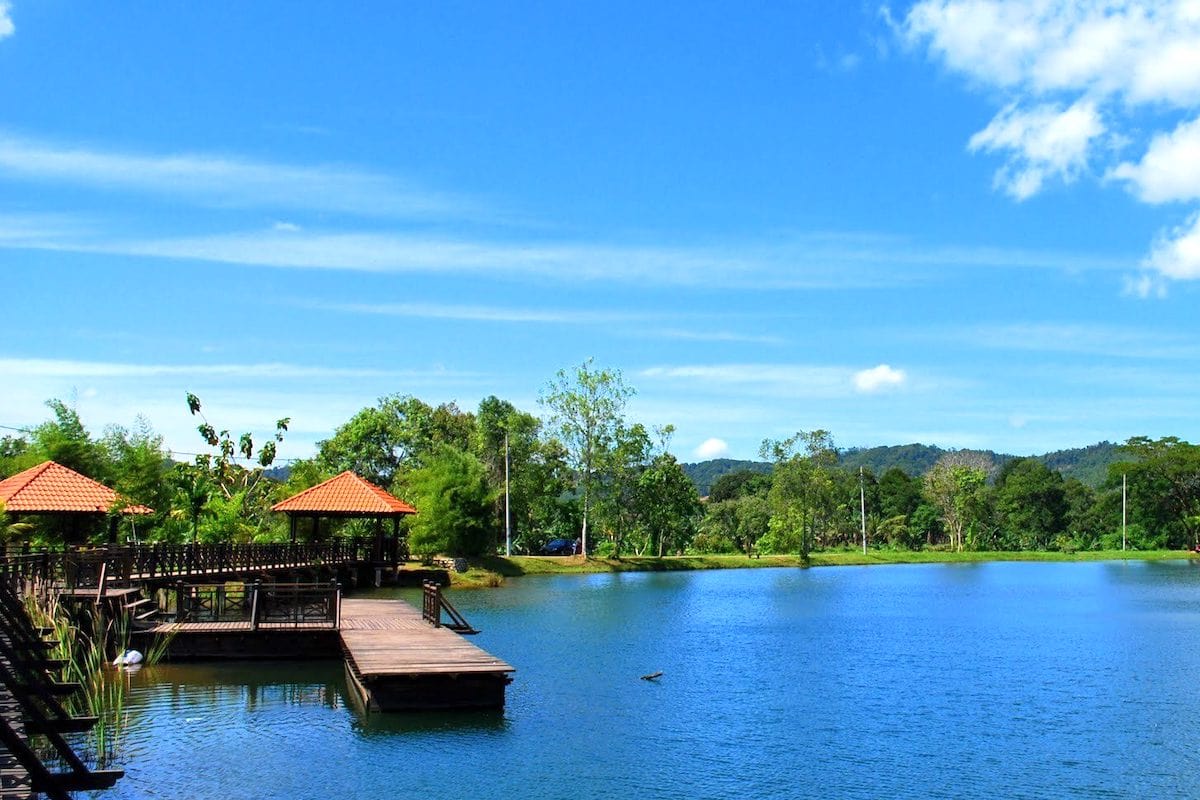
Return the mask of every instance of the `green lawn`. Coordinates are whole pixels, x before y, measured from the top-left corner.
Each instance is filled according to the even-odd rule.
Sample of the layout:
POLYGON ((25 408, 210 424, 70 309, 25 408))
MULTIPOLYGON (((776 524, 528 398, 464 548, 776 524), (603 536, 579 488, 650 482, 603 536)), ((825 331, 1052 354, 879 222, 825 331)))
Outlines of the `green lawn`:
MULTIPOLYGON (((667 571, 805 566, 799 556, 790 555, 749 558, 742 555, 696 555, 692 556, 603 558, 514 556, 509 558, 491 557, 470 560, 470 571, 451 575, 453 585, 456 589, 499 586, 506 577, 529 575, 573 574, 636 571, 667 571)), ((1196 554, 1187 550, 1055 552, 959 552, 935 550, 909 551, 870 551, 864 556, 860 550, 818 552, 811 554, 808 566, 830 566, 923 563, 974 563, 994 561, 1048 561, 1153 560, 1195 558, 1196 554)))

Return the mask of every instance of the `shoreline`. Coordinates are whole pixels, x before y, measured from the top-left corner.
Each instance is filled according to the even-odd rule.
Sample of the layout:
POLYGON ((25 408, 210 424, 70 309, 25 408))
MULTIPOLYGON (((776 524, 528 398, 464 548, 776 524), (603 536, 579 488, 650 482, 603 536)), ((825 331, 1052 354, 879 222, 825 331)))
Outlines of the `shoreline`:
POLYGON ((544 556, 487 557, 468 560, 469 568, 466 573, 451 573, 451 588, 494 588, 502 585, 506 578, 522 576, 635 572, 694 571, 714 569, 744 569, 946 563, 981 563, 1011 561, 1041 562, 1137 561, 1182 560, 1194 559, 1198 555, 1190 550, 1108 550, 1067 553, 1056 551, 870 551, 865 555, 856 550, 812 552, 807 564, 797 555, 769 555, 751 558, 743 555, 695 555, 655 557, 629 556, 620 559, 544 556))

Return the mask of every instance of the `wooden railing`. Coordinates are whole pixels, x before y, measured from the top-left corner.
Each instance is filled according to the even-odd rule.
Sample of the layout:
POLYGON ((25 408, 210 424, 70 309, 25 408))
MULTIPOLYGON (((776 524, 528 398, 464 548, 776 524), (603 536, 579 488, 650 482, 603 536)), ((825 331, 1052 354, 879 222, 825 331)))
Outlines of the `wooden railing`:
POLYGON ((75 547, 30 553, 0 555, 0 577, 12 584, 36 581, 59 584, 71 589, 99 587, 102 572, 110 581, 126 582, 209 575, 249 573, 272 569, 326 567, 373 561, 375 543, 368 538, 311 544, 156 544, 86 548, 75 547))
POLYGON ((340 628, 341 586, 337 583, 212 583, 202 584, 178 582, 168 593, 165 613, 174 616, 177 622, 194 623, 249 622, 253 631, 261 625, 304 627, 323 626, 340 628))
POLYGON ((473 634, 478 633, 442 594, 440 585, 434 581, 424 581, 423 586, 422 616, 424 621, 436 627, 444 627, 462 634, 473 634), (450 620, 444 623, 442 619, 443 611, 450 620))

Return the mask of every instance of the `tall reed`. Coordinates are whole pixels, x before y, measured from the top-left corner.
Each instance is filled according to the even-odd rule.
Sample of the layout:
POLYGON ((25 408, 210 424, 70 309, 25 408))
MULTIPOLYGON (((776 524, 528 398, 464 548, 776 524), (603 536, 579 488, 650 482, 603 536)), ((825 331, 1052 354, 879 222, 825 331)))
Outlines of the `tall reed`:
POLYGON ((34 625, 51 629, 54 640, 50 657, 65 662, 59 677, 62 681, 81 684, 83 690, 68 698, 64 705, 71 714, 95 716, 99 721, 80 742, 81 748, 91 754, 97 766, 104 766, 114 762, 126 719, 124 712, 128 675, 108 668, 112 658, 127 649, 129 640, 128 625, 124 614, 109 618, 96 605, 71 613, 52 588, 34 586, 34 590, 26 595, 26 608, 34 625))

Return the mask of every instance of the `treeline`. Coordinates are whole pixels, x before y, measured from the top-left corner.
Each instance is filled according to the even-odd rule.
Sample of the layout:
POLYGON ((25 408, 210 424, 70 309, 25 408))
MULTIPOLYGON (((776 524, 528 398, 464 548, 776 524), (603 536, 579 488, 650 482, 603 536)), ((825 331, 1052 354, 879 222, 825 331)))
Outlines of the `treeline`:
POLYGON ((1172 437, 1153 440, 1138 436, 1120 447, 1124 460, 1109 464, 1106 479, 1096 488, 1047 466, 1044 458, 1009 458, 998 465, 989 452, 945 451, 924 474, 915 475, 895 466, 877 475, 869 469, 852 470, 842 466, 830 435, 826 431, 802 432, 787 440, 764 443, 762 454, 774 463, 770 475, 747 469, 723 475, 712 484, 697 546, 712 550, 806 554, 814 549, 860 546, 864 522, 869 546, 912 550, 930 547, 985 551, 1040 550, 1072 551, 1110 549, 1179 549, 1196 547, 1200 530, 1200 447, 1172 437))
MULTIPOLYGON (((264 437, 232 433, 209 422, 199 398, 188 394, 180 412, 195 415, 202 454, 185 463, 170 460, 160 437, 142 420, 129 429, 113 426, 93 438, 72 408, 55 399, 48 402, 52 418, 25 434, 0 439, 0 479, 50 458, 113 487, 127 500, 156 509, 150 518, 119 517, 123 541, 283 541, 290 536, 286 519, 269 511, 272 504, 349 469, 414 505, 421 513, 405 520, 409 547, 414 554, 481 555, 504 551, 506 524, 514 553, 532 553, 552 538, 582 539, 595 555, 744 552, 809 554, 813 549, 861 546, 864 522, 869 547, 894 549, 1053 550, 1119 549, 1122 544, 1122 479, 1128 482, 1127 545, 1141 549, 1194 547, 1200 530, 1200 447, 1174 438, 1128 440, 1098 487, 1064 475, 1037 458, 1010 458, 999 463, 985 452, 945 451, 925 470, 851 468, 827 431, 801 432, 785 440, 764 442, 760 453, 769 469, 753 464, 713 479, 705 504, 683 468, 669 452, 671 427, 650 428, 625 418, 625 404, 632 392, 616 371, 600 370, 588 362, 549 381, 540 399, 541 417, 493 396, 469 412, 450 402, 435 406, 408 395, 389 395, 355 414, 318 445, 313 458, 292 462, 283 482, 267 476, 290 421, 281 418, 264 437)), ((80 534, 62 520, 50 516, 3 520, 6 539, 56 543, 80 534)), ((349 519, 320 528, 322 537, 368 534, 373 522, 349 519)), ((102 519, 83 535, 101 541, 108 530, 102 519)))

